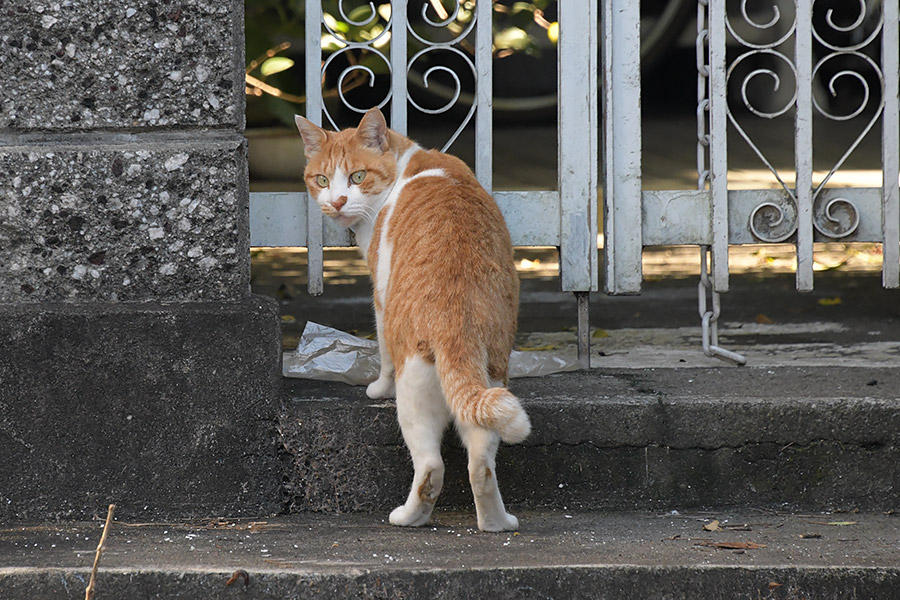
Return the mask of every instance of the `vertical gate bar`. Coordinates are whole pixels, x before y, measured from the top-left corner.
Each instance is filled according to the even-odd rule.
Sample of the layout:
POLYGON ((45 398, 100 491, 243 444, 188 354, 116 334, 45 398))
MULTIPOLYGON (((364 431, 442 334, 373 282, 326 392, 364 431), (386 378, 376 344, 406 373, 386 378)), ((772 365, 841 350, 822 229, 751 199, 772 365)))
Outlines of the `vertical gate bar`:
POLYGON ((728 258, 728 197, 727 120, 728 116, 726 68, 726 5, 724 1, 713 0, 708 3, 709 13, 708 20, 709 34, 709 100, 710 138, 709 155, 710 175, 709 179, 712 202, 712 220, 711 270, 713 291, 718 292, 727 292, 729 287, 728 258))
POLYGON ((798 224, 796 246, 797 261, 796 286, 799 291, 811 291, 813 287, 813 198, 812 175, 813 166, 812 157, 813 148, 812 111, 812 45, 813 41, 812 28, 812 0, 797 0, 797 10, 795 40, 795 66, 797 73, 797 106, 795 122, 795 141, 794 152, 795 156, 797 212, 798 224))
MULTIPOLYGON (((640 3, 627 0, 604 0, 602 57, 603 63, 603 165, 605 289, 608 294, 636 294, 640 292, 642 277, 641 145, 640 72, 640 3)), ((561 161, 560 170, 561 185, 574 174, 564 170, 561 161)), ((579 131, 585 131, 577 116, 573 126, 579 131)), ((563 142, 570 143, 569 139, 561 134, 560 151, 562 157, 563 142)), ((578 5, 574 2, 560 2, 560 6, 578 5)), ((560 97, 561 127, 564 106, 560 97)), ((560 55, 560 73, 566 61, 560 55)), ((577 8, 575 13, 572 19, 578 19, 577 8)), ((561 36, 566 32, 561 25, 561 36)), ((575 56, 576 63, 582 60, 575 56)), ((561 86, 567 85, 563 79, 561 86)))
POLYGON ((476 87, 475 141, 475 172, 480 183, 488 192, 492 193, 492 100, 493 96, 492 59, 492 23, 493 3, 489 0, 477 0, 475 8, 476 14, 475 49, 476 87))
MULTIPOLYGON (((590 117, 588 123, 590 156, 591 182, 589 204, 590 234, 591 238, 589 244, 591 274, 590 272, 591 291, 597 291, 599 287, 598 225, 599 221, 599 183, 597 179, 599 175, 599 103, 598 80, 600 69, 598 24, 599 20, 599 4, 602 0, 589 0, 587 19, 591 23, 590 32, 589 50, 587 54, 589 79, 588 110, 590 117)), ((584 325, 588 329, 588 308, 589 298, 584 299, 584 325)), ((590 368, 589 345, 589 335, 586 347, 588 351, 585 367, 590 368)), ((638 7, 640 0, 634 0, 638 7)))
POLYGON ((406 0, 400 0, 391 2, 391 33, 390 56, 392 73, 391 86, 391 116, 390 127, 402 135, 407 135, 407 4, 406 0))
MULTIPOLYGON (((306 0, 305 35, 306 40, 305 57, 306 66, 305 75, 305 90, 307 98, 306 109, 306 118, 315 124, 321 126, 323 103, 321 84, 322 80, 321 66, 322 62, 321 41, 322 6, 320 0, 306 0)), ((320 295, 324 292, 323 273, 323 237, 324 217, 312 196, 308 194, 307 221, 308 294, 320 295)))
POLYGON ((889 288, 900 288, 900 182, 900 120, 900 101, 898 101, 898 87, 900 87, 900 52, 897 47, 900 43, 900 11, 897 0, 885 0, 883 4, 884 28, 882 32, 882 70, 884 74, 884 100, 882 141, 883 189, 883 286, 889 288))
MULTIPOLYGON (((596 202, 596 148, 591 146, 590 123, 596 123, 596 115, 591 114, 591 96, 597 94, 596 73, 590 70, 596 64, 588 58, 596 49, 596 20, 589 16, 598 0, 588 0, 589 14, 585 15, 585 2, 560 2, 558 7, 560 27, 558 48, 559 108, 559 183, 561 210, 560 230, 560 277, 563 291, 591 291, 597 289, 597 280, 592 278, 591 262, 597 260, 596 220, 591 221, 591 203, 596 202)), ((635 64, 628 67, 633 72, 635 64)))

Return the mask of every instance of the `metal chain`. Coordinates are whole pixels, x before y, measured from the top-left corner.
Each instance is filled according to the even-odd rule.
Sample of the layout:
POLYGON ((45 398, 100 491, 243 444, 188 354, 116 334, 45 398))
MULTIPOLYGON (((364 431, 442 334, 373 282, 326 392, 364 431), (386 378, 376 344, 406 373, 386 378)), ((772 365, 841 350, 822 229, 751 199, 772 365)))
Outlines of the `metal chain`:
POLYGON ((730 361, 740 365, 746 364, 746 358, 741 354, 723 348, 718 345, 718 336, 717 323, 720 313, 720 295, 713 290, 708 272, 707 263, 710 252, 710 246, 701 246, 701 277, 698 286, 699 308, 699 314, 701 318, 702 332, 702 345, 704 353, 708 356, 730 361), (707 299, 708 294, 711 299, 712 310, 708 310, 707 299))
MULTIPOLYGON (((709 68, 707 64, 707 42, 709 31, 707 24, 707 16, 708 0, 698 0, 697 15, 696 57, 697 65, 697 157, 698 189, 702 191, 706 189, 710 174, 708 163, 708 150, 709 146, 708 119, 709 102, 707 81, 709 74, 709 68)), ((701 272, 698 287, 699 314, 701 318, 703 351, 708 356, 734 362, 739 365, 746 364, 746 358, 742 355, 719 347, 717 323, 720 312, 720 295, 714 290, 709 273, 708 265, 711 249, 709 245, 700 245, 701 272), (712 309, 708 310, 709 303, 712 309)))

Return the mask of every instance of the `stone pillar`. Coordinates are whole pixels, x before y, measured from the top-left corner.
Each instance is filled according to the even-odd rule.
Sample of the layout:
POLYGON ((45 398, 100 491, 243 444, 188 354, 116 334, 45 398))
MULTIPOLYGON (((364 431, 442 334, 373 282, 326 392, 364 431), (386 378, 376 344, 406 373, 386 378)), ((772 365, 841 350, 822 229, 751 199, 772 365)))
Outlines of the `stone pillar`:
POLYGON ((0 0, 0 253, 0 520, 90 516, 114 501, 122 518, 190 517, 270 513, 281 506, 274 426, 280 406, 280 325, 276 303, 250 294, 249 217, 244 113, 243 2, 206 0, 0 0))

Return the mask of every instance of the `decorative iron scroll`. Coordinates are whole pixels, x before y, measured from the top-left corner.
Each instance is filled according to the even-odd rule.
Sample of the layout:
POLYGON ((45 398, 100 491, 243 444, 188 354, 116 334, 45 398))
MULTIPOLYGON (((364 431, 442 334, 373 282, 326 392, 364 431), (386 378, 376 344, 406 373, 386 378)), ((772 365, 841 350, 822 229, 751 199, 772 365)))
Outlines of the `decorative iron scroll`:
MULTIPOLYGON (((740 32, 737 25, 728 13, 725 20, 728 32, 740 45, 750 49, 737 57, 727 68, 726 79, 730 97, 738 95, 745 110, 757 117, 770 120, 783 116, 797 105, 797 72, 791 59, 780 48, 797 33, 796 13, 785 14, 777 3, 768 6, 770 13, 750 11, 765 5, 761 2, 750 3, 746 0, 740 0, 740 23, 745 30, 740 32), (751 95, 750 89, 766 91, 758 97, 769 99, 768 106, 758 106, 751 95), (773 104, 772 100, 781 92, 780 101, 773 104), (739 95, 732 91, 738 85, 739 95), (765 42, 766 35, 772 39, 765 42)), ((751 213, 748 225, 752 234, 761 241, 775 243, 788 240, 797 230, 797 201, 794 191, 785 181, 778 169, 772 164, 739 121, 729 101, 727 115, 730 123, 764 165, 773 175, 785 193, 776 199, 767 194, 751 213)))
MULTIPOLYGON (((408 99, 410 104, 422 113, 434 115, 446 113, 456 106, 463 91, 463 84, 458 73, 452 68, 444 65, 432 64, 428 66, 420 73, 420 67, 417 63, 425 63, 429 60, 439 60, 442 55, 458 60, 470 71, 473 84, 476 80, 476 69, 471 57, 457 47, 468 37, 475 27, 476 19, 474 10, 468 11, 463 8, 463 0, 457 0, 452 12, 445 15, 435 15, 437 20, 432 19, 430 15, 436 10, 432 3, 423 1, 421 5, 421 16, 428 33, 420 33, 410 22, 408 31, 413 39, 421 48, 410 57, 407 67, 408 75, 413 82, 427 89, 433 86, 441 91, 441 96, 450 98, 442 106, 435 108, 426 108, 416 101, 411 93, 408 99), (453 87, 448 90, 445 85, 432 84, 431 79, 436 73, 444 73, 452 79, 453 87)), ((452 145, 471 120, 476 109, 474 100, 458 127, 440 150, 445 151, 452 145)))
MULTIPOLYGON (((760 148, 739 120, 731 102, 737 103, 741 110, 758 118, 775 119, 789 113, 797 107, 798 67, 789 55, 791 44, 813 44, 817 61, 812 67, 811 78, 829 98, 812 97, 814 112, 830 121, 849 121, 859 118, 867 119, 862 130, 813 191, 815 229, 824 236, 837 240, 851 235, 858 227, 861 212, 851 200, 843 198, 825 199, 821 192, 878 121, 884 108, 884 76, 877 62, 869 56, 868 51, 883 29, 883 16, 873 3, 862 0, 844 3, 841 16, 832 8, 820 9, 813 0, 812 40, 797 40, 797 17, 793 2, 739 0, 739 17, 729 13, 725 19, 727 29, 734 41, 746 49, 728 65, 726 75, 729 92, 728 119, 741 137, 775 178, 793 206, 789 211, 786 204, 763 201, 752 211, 749 226, 754 236, 765 242, 787 241, 796 230, 797 198, 795 191, 760 148), (830 107, 849 86, 855 86, 855 105, 839 113, 830 107), (769 103, 764 106, 756 104, 761 97, 769 103)), ((813 152, 814 148, 795 148, 794 152, 813 152)))
POLYGON ((835 23, 834 9, 828 8, 824 17, 825 31, 813 26, 813 36, 828 51, 813 67, 813 79, 819 78, 824 80, 820 73, 826 71, 829 63, 841 60, 845 64, 827 78, 827 89, 832 99, 839 99, 838 81, 847 80, 856 85, 862 96, 857 105, 843 114, 836 114, 821 104, 814 93, 812 100, 817 113, 831 121, 849 121, 862 115, 873 101, 869 80, 865 75, 866 71, 877 78, 879 88, 875 100, 879 103, 864 128, 814 191, 814 225, 817 231, 828 238, 839 239, 851 235, 859 225, 860 211, 852 201, 844 198, 825 199, 821 192, 830 179, 859 145, 879 119, 884 109, 884 75, 878 64, 864 52, 876 39, 883 28, 883 15, 880 11, 875 15, 865 0, 858 0, 856 18, 846 25, 835 23), (844 44, 829 39, 829 35, 834 33, 850 37, 844 44), (846 68, 846 63, 857 63, 855 69, 846 68))
MULTIPOLYGON (((339 48, 327 56, 322 66, 322 80, 326 79, 329 68, 343 56, 349 64, 343 68, 337 76, 336 92, 341 104, 353 112, 364 114, 371 106, 359 107, 350 102, 345 94, 347 79, 358 72, 367 76, 369 87, 375 87, 376 72, 363 62, 370 56, 376 57, 390 73, 391 69, 390 59, 377 47, 387 42, 394 21, 390 17, 384 25, 377 23, 383 19, 373 3, 368 3, 368 15, 361 19, 352 19, 346 12, 344 0, 338 0, 337 6, 340 18, 344 24, 359 28, 370 27, 361 31, 369 32, 368 38, 352 39, 336 28, 339 23, 330 23, 328 17, 323 18, 323 25, 328 34, 339 48)), ((325 117, 335 130, 340 129, 326 103, 323 107, 325 117)), ((390 98, 389 92, 376 106, 380 108, 386 105, 390 98)))
MULTIPOLYGON (((434 115, 447 113, 457 106, 465 88, 476 85, 476 71, 472 56, 460 49, 475 27, 476 17, 471 2, 457 0, 453 9, 445 14, 436 13, 436 3, 424 0, 419 3, 420 22, 395 23, 393 15, 369 2, 367 11, 365 5, 354 8, 348 15, 344 0, 339 0, 337 7, 341 22, 332 22, 327 15, 323 20, 324 31, 336 49, 326 56, 321 69, 323 81, 329 78, 329 69, 341 68, 340 72, 329 80, 337 82, 335 94, 340 105, 354 112, 362 114, 372 106, 356 106, 347 96, 346 90, 348 81, 359 87, 362 76, 373 89, 378 76, 394 77, 390 59, 381 48, 392 42, 390 36, 397 27, 406 27, 413 52, 404 69, 412 84, 411 89, 437 92, 429 95, 443 103, 438 107, 429 107, 411 92, 406 99, 412 107, 424 114, 434 115), (361 35, 352 39, 340 29, 357 29, 361 35), (439 63, 443 59, 452 62, 452 67, 439 63), (466 73, 465 77, 456 71, 461 67, 466 73), (381 65, 380 69, 372 69, 373 62, 381 65), (445 81, 438 82, 442 75, 445 81)), ((447 150, 471 121, 477 107, 475 101, 470 101, 467 112, 454 132, 441 149, 447 150)), ((334 129, 340 129, 327 103, 324 108, 325 118, 334 129)), ((374 105, 382 109, 393 97, 389 88, 383 98, 374 105)), ((410 2, 409 10, 414 13, 414 3, 410 2)))
POLYGON ((856 206, 851 200, 839 197, 826 200, 819 196, 814 207, 814 226, 819 232, 828 237, 838 239, 849 236, 858 228, 860 217, 860 212, 856 206))
POLYGON ((750 214, 749 225, 752 234, 758 239, 765 242, 776 243, 783 242, 790 238, 797 230, 797 216, 796 203, 788 196, 781 195, 781 199, 768 199, 760 203, 750 214))

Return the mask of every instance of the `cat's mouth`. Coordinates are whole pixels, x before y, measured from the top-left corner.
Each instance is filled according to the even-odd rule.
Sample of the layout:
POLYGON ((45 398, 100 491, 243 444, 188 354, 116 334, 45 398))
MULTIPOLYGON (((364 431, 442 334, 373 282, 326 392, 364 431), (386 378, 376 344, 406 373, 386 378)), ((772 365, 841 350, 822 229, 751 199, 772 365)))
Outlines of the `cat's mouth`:
POLYGON ((340 225, 344 227, 348 227, 355 223, 359 218, 359 216, 353 215, 348 215, 338 214, 334 217, 340 225))

